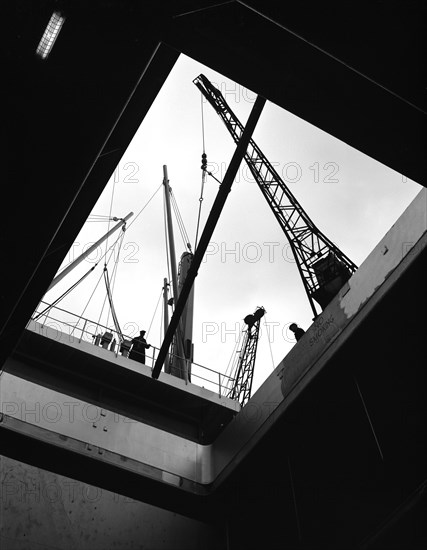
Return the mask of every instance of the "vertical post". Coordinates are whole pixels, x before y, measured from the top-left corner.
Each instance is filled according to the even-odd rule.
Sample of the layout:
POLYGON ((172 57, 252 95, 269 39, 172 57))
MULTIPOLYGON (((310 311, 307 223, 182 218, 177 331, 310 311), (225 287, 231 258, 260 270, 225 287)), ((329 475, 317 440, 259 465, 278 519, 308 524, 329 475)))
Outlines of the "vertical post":
MULTIPOLYGON (((174 305, 175 309, 178 299, 178 284, 177 267, 172 219, 170 200, 170 189, 168 175, 167 166, 163 164, 163 171, 164 177, 163 182, 165 189, 165 197, 167 221, 168 235, 169 244, 170 260, 172 275, 172 281, 174 305)), ((180 323, 176 328, 175 338, 177 350, 178 364, 182 364, 182 368, 184 372, 184 376, 186 379, 186 366, 185 361, 180 358, 185 356, 181 339, 180 323)))
POLYGON ((218 371, 219 385, 219 397, 221 398, 222 389, 221 388, 221 375, 218 371))
POLYGON ((83 334, 85 330, 87 322, 87 320, 86 318, 82 329, 81 334, 79 341, 79 344, 82 340, 83 334))
POLYGON ((153 352, 152 360, 152 364, 151 369, 155 368, 154 367, 155 361, 155 357, 156 349, 153 345, 152 347, 152 351, 153 349, 152 354, 153 352))
MULTIPOLYGON (((164 335, 166 335, 167 328, 169 323, 168 306, 168 285, 167 278, 164 278, 163 294, 164 306, 164 335)), ((169 362, 169 353, 167 353, 166 356, 164 366, 164 370, 166 373, 170 373, 169 362)), ((154 360, 153 362, 153 367, 154 365, 154 360)))
POLYGON ((164 178, 163 181, 165 192, 166 213, 167 217, 168 238, 169 242, 170 263, 171 263, 172 279, 173 295, 174 295, 175 305, 178 298, 178 289, 177 266, 176 258, 174 237, 172 219, 171 213, 170 196, 170 191, 167 167, 165 164, 163 167, 164 178))
POLYGON ((184 377, 185 383, 187 386, 188 382, 188 375, 189 369, 190 359, 189 359, 185 357, 183 359, 184 366, 185 364, 184 377))

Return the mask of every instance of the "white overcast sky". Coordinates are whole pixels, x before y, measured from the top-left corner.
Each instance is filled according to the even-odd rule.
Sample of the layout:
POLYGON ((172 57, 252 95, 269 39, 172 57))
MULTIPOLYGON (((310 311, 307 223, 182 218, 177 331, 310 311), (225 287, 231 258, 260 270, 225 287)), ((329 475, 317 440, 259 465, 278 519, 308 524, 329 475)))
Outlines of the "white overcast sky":
MULTIPOLYGON (((260 306, 266 308, 274 366, 278 364, 294 344, 287 326, 294 321, 306 330, 312 321, 312 312, 296 267, 290 256, 285 237, 245 164, 242 164, 213 236, 209 251, 196 279, 194 328, 195 362, 224 373, 233 354, 237 337, 244 325, 243 318, 260 306)), ((362 262, 421 189, 419 185, 268 101, 253 137, 263 152, 276 168, 318 228, 325 234, 358 265, 362 262)), ((220 89, 237 116, 245 124, 256 96, 223 76, 185 56, 181 55, 92 212, 97 215, 109 215, 113 192, 112 215, 123 217, 132 210, 137 215, 162 182, 164 163, 168 168, 170 183, 192 244, 194 243, 202 173, 200 169, 202 146, 200 93, 191 81, 202 72, 220 89)), ((141 214, 129 221, 118 266, 114 292, 115 308, 123 331, 131 334, 151 326, 147 341, 159 348, 161 343, 161 304, 154 315, 167 269, 163 214, 163 190, 161 189, 141 214)), ((220 180, 235 149, 231 136, 211 106, 205 102, 204 111, 206 151, 210 168, 220 180)), ((80 315, 102 273, 102 262, 87 279, 61 302, 60 307, 80 315)), ((108 230, 107 223, 86 223, 64 262, 63 267, 108 230)), ((262 324, 254 381, 255 390, 271 372, 273 365, 266 329, 262 324)), ((51 302, 93 265, 98 255, 94 254, 44 297, 51 302)), ((97 322, 106 293, 101 280, 83 316, 97 322)), ((205 187, 200 234, 218 189, 218 184, 210 177, 205 187)), ((176 224, 175 237, 178 258, 185 249, 176 224)), ((100 322, 107 324, 107 307, 100 322)), ((110 315, 108 326, 113 326, 110 315)))

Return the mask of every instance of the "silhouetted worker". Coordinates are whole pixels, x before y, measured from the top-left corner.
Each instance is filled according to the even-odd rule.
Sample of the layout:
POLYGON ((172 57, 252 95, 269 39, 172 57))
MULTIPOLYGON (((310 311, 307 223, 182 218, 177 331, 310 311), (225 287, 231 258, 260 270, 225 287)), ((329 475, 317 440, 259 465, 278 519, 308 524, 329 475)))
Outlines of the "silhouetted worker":
POLYGON ((294 323, 292 323, 289 327, 289 329, 293 332, 295 337, 297 341, 301 339, 301 338, 305 332, 302 328, 298 327, 298 325, 294 323))
POLYGON ((133 345, 131 350, 129 354, 129 358, 139 362, 145 364, 145 349, 152 347, 146 342, 145 338, 146 330, 141 330, 139 336, 132 339, 132 343, 133 345))
POLYGON ((101 337, 102 335, 99 333, 95 335, 92 335, 92 338, 94 338, 94 345, 98 346, 100 345, 101 337))

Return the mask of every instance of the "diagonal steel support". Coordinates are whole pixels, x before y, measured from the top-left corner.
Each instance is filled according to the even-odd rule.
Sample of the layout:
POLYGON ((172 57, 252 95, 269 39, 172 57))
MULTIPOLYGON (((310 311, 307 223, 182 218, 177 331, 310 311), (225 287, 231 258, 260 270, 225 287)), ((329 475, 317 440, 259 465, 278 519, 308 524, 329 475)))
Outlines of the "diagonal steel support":
POLYGON ((194 255, 192 263, 181 291, 172 317, 154 367, 152 373, 152 377, 156 379, 158 378, 168 350, 171 343, 190 292, 209 243, 237 173, 237 171, 246 152, 250 140, 266 101, 265 98, 258 96, 250 114, 248 121, 236 148, 207 220, 204 230, 194 255))

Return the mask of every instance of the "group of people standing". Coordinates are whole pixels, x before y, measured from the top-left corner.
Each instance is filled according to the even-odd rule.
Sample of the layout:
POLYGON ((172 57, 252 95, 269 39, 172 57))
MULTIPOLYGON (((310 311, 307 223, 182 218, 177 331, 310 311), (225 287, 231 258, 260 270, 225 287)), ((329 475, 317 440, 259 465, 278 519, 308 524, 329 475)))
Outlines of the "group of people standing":
MULTIPOLYGON (((145 350, 151 347, 147 342, 145 338, 146 330, 141 330, 138 336, 129 341, 130 340, 124 340, 120 346, 120 353, 125 356, 138 362, 145 364, 145 350)), ((108 331, 103 334, 98 334, 93 336, 94 340, 94 345, 102 347, 111 351, 116 351, 116 342, 113 337, 113 333, 108 331)))
MULTIPOLYGON (((145 338, 146 330, 141 330, 138 336, 132 339, 130 351, 128 357, 131 359, 143 364, 145 364, 145 350, 151 347, 147 342, 145 338)), ((302 328, 298 327, 297 323, 293 323, 288 327, 294 334, 297 341, 302 337, 305 332, 302 328)), ((99 339, 95 341, 96 345, 99 345, 99 339)))

